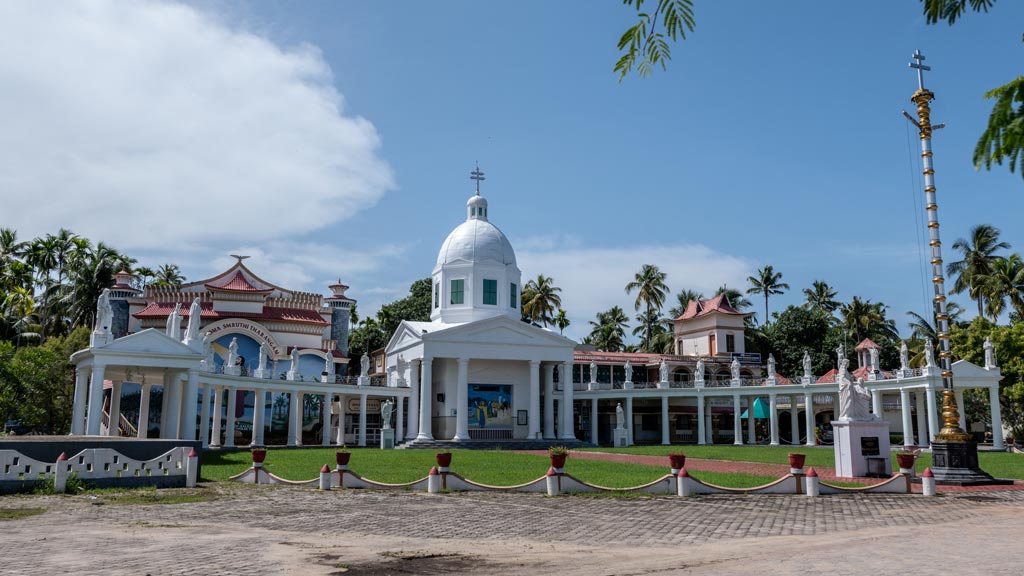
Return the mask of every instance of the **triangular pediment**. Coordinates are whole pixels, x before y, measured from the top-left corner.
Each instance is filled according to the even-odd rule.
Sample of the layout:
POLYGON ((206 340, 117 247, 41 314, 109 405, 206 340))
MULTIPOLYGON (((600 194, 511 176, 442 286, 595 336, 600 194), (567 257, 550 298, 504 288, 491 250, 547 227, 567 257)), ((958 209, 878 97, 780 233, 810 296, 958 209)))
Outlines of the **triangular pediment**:
POLYGON ((463 324, 443 330, 434 332, 426 339, 442 341, 463 341, 479 343, 523 345, 565 346, 571 349, 576 345, 574 341, 544 329, 504 316, 497 316, 491 318, 463 324))
POLYGON ((198 356, 199 354, 182 343, 168 336, 159 330, 150 328, 115 340, 108 344, 93 349, 94 351, 106 353, 144 353, 166 355, 183 355, 198 356))
POLYGON ((385 354, 389 354, 396 350, 420 343, 422 340, 421 334, 417 332, 414 328, 405 321, 403 321, 396 330, 389 341, 385 349, 385 354))
POLYGON ((954 379, 963 378, 994 378, 1000 374, 995 370, 987 370, 984 368, 966 360, 960 360, 953 363, 952 367, 954 374, 954 379))

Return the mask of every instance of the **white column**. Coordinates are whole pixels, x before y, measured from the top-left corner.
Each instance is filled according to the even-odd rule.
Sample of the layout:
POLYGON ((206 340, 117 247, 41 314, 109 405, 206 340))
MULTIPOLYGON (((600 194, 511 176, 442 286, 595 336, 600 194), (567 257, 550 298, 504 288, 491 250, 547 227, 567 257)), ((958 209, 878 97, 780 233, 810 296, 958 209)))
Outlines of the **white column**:
POLYGON ((115 437, 120 435, 119 425, 120 423, 120 405, 122 386, 120 379, 112 382, 110 406, 108 423, 107 436, 111 436, 115 437))
POLYGON ((105 365, 101 364, 94 364, 92 370, 89 397, 87 427, 87 435, 99 435, 101 426, 102 410, 103 382, 105 369, 105 365))
POLYGON ((253 421, 254 425, 253 438, 256 446, 265 446, 265 434, 266 402, 267 390, 254 390, 254 416, 253 421))
POLYGON ((769 416, 770 422, 770 445, 775 446, 779 445, 778 415, 777 408, 777 394, 769 394, 770 412, 769 416))
POLYGON ((804 393, 805 417, 805 425, 807 432, 806 446, 814 446, 817 444, 816 435, 816 424, 813 400, 813 395, 809 393, 804 393))
POLYGON ((224 390, 220 388, 215 388, 211 387, 211 392, 213 395, 213 405, 212 428, 210 438, 210 446, 219 448, 222 444, 221 433, 223 421, 223 404, 224 390))
POLYGON ((703 400, 705 404, 705 420, 706 440, 707 444, 715 444, 714 437, 713 414, 711 398, 706 396, 703 400))
POLYGON ((756 444, 756 421, 754 411, 754 400, 757 398, 753 396, 747 396, 747 412, 748 416, 747 421, 747 430, 748 436, 747 443, 751 445, 756 444))
POLYGON ((74 392, 73 411, 71 426, 71 434, 76 435, 80 435, 84 434, 86 429, 85 422, 86 407, 88 398, 89 381, 91 373, 91 368, 84 366, 80 366, 75 369, 76 376, 74 392))
POLYGON ((799 415, 798 396, 794 394, 790 396, 790 414, 791 436, 790 445, 796 445, 800 444, 799 415))
POLYGON ((161 405, 159 431, 160 429, 159 437, 162 439, 168 439, 173 437, 170 434, 171 425, 170 414, 171 378, 172 373, 166 370, 162 379, 161 405))
MULTIPOLYGON (((322 397, 320 406, 323 423, 321 431, 322 441, 322 446, 330 446, 332 441, 333 393, 324 393, 322 397)), ((399 426, 401 426, 400 420, 401 414, 399 411, 399 426)), ((399 398, 399 408, 401 405, 401 398, 399 398)), ((398 435, 398 441, 402 437, 398 435)))
POLYGON ((527 437, 530 439, 541 439, 540 430, 540 362, 532 359, 529 363, 529 395, 528 418, 528 430, 527 437))
POLYGON ((734 417, 734 445, 742 445, 743 443, 742 433, 741 402, 739 394, 735 394, 733 397, 734 417))
POLYGON ((419 431, 417 435, 417 439, 428 440, 433 440, 432 431, 432 407, 433 403, 432 392, 432 364, 433 358, 429 357, 422 358, 421 399, 419 418, 419 431))
POLYGON ((633 400, 632 396, 626 396, 626 407, 625 409, 627 434, 627 446, 633 445, 633 400))
POLYGON ((871 390, 872 408, 872 413, 879 418, 883 418, 882 395, 881 390, 871 390))
POLYGON ((902 424, 903 436, 903 445, 906 447, 914 446, 913 432, 910 401, 910 391, 905 388, 900 388, 900 400, 902 424))
POLYGON ((196 440, 197 430, 196 426, 197 420, 198 386, 198 372, 195 368, 187 370, 187 378, 182 401, 184 405, 182 410, 184 422, 183 428, 179 437, 188 440, 196 440))
POLYGON ((697 407, 697 414, 698 426, 697 435, 698 445, 705 445, 707 436, 705 414, 705 400, 702 394, 696 397, 697 407))
POLYGON ((598 427, 598 402, 596 397, 590 400, 591 419, 591 437, 590 442, 596 446, 598 443, 598 436, 599 432, 598 427))
POLYGON ((213 388, 210 384, 203 387, 203 398, 200 413, 200 431, 199 433, 203 448, 208 448, 210 445, 210 420, 211 396, 213 393, 213 388))
POLYGON ((936 400, 936 395, 933 387, 929 385, 926 389, 926 401, 928 410, 929 432, 929 443, 934 440, 940 430, 939 418, 938 417, 939 413, 936 400))
POLYGON ((396 419, 396 429, 395 434, 396 444, 401 442, 404 437, 404 398, 400 396, 396 396, 396 403, 397 412, 396 419))
POLYGON ((989 386, 989 394, 993 440, 993 448, 997 450, 1001 450, 1005 449, 1004 437, 1002 427, 1001 409, 999 397, 999 385, 989 386))
POLYGON ((927 412, 925 400, 925 393, 923 388, 917 388, 914 393, 917 418, 917 428, 918 432, 916 436, 916 446, 928 446, 928 431, 927 412))
POLYGON ((337 439, 337 445, 342 446, 346 445, 346 428, 345 424, 347 406, 346 405, 347 400, 345 395, 340 395, 338 416, 337 439))
MULTIPOLYGON (((554 364, 547 364, 545 368, 543 424, 544 429, 543 434, 543 439, 555 439, 554 402, 554 364)), ((561 382, 572 382, 572 374, 565 372, 564 365, 559 374, 561 382)), ((596 437, 593 441, 596 445, 596 437)))
POLYGON ((669 400, 668 396, 662 396, 661 401, 661 419, 662 445, 670 445, 669 413, 669 400))
POLYGON ((287 445, 291 447, 298 445, 297 435, 300 434, 301 420, 299 416, 301 398, 301 394, 293 389, 290 393, 290 404, 287 431, 287 445))
POLYGON ((237 401, 238 391, 234 388, 227 388, 227 408, 226 423, 224 435, 224 447, 228 448, 235 447, 235 430, 236 428, 235 417, 237 406, 237 401))
POLYGON ((406 435, 406 439, 412 439, 418 437, 420 413, 420 378, 419 374, 420 360, 412 360, 409 364, 409 377, 410 387, 409 408, 406 435))
POLYGON ((364 447, 367 445, 367 403, 368 397, 366 393, 360 394, 359 424, 357 442, 357 446, 364 447))
MULTIPOLYGON (((570 378, 563 385, 562 412, 562 421, 563 425, 560 430, 560 438, 566 440, 575 440, 573 421, 573 384, 570 378)), ((567 372, 571 369, 572 363, 564 363, 563 366, 567 372)), ((537 407, 539 410, 539 402, 537 407)))
MULTIPOLYGON (((456 428, 455 435, 453 439, 459 441, 466 441, 470 439, 468 431, 468 371, 470 359, 466 358, 458 358, 457 363, 456 416, 456 428)), ((532 412, 532 386, 531 384, 531 414, 532 412)), ((532 367, 533 363, 531 361, 531 381, 532 379, 532 367)))
POLYGON ((140 387, 140 397, 139 414, 137 424, 137 438, 144 439, 148 437, 149 408, 151 393, 151 384, 142 383, 140 387))
POLYGON ((964 399, 963 390, 954 388, 954 392, 959 414, 959 425, 961 429, 966 432, 969 432, 967 427, 966 416, 966 409, 964 399))

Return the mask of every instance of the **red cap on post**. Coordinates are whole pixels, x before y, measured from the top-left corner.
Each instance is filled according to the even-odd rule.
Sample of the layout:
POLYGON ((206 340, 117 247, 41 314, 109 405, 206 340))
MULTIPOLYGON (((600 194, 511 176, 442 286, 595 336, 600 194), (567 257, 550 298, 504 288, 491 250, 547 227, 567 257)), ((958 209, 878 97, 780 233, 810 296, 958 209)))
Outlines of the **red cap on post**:
POLYGON ((68 460, 68 458, 65 452, 63 452, 58 456, 57 461, 59 462, 68 460))
POLYGON ((429 474, 431 476, 435 476, 439 474, 439 473, 436 466, 430 469, 429 474))
POLYGON ((933 474, 930 468, 931 467, 927 467, 922 474, 922 477, 927 478, 932 478, 933 474))
POLYGON ((686 469, 682 468, 678 474, 678 477, 685 478, 685 477, 689 477, 689 475, 686 469))
POLYGON ((557 474, 552 466, 551 466, 546 474, 546 476, 556 476, 557 474))
POLYGON ((817 473, 813 467, 809 467, 807 471, 806 476, 811 477, 818 477, 817 473))
POLYGON ((199 455, 195 449, 196 448, 192 447, 188 455, 189 458, 197 458, 199 455))
POLYGON ((326 464, 320 469, 321 474, 328 473, 330 473, 330 469, 328 465, 326 464))

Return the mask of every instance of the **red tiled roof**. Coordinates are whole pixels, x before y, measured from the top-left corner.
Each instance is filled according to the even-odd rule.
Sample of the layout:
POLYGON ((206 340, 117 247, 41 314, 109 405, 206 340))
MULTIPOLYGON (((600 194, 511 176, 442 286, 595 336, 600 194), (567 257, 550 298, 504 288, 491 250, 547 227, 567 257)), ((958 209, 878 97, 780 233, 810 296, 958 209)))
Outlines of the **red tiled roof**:
MULTIPOLYGON (((278 321, 323 325, 329 325, 317 311, 306 309, 271 307, 263 307, 263 313, 225 312, 215 311, 211 302, 202 302, 201 307, 201 319, 216 320, 230 318, 240 318, 253 320, 278 321)), ((175 303, 162 302, 158 303, 152 303, 142 310, 133 315, 139 319, 166 319, 174 309, 175 303)), ((183 305, 179 312, 183 318, 187 318, 189 314, 189 308, 183 305)))
MULTIPOLYGON (((663 354, 620 352, 588 351, 574 350, 574 362, 584 363, 595 362, 609 364, 624 364, 627 360, 632 364, 638 364, 655 365, 660 363, 663 359, 667 362, 685 363, 696 363, 696 357, 690 356, 680 356, 663 354)), ((731 358, 726 357, 706 358, 706 361, 722 364, 731 362, 731 358)), ((740 357, 741 364, 749 364, 753 362, 740 357)))
POLYGON ((865 338, 856 346, 855 351, 860 351, 865 349, 869 349, 873 348, 880 349, 878 345, 868 338, 865 338))
POLYGON ((725 293, 721 293, 711 299, 702 301, 690 301, 685 311, 676 320, 684 320, 699 317, 715 312, 732 315, 746 315, 746 313, 741 312, 732 307, 726 297, 725 293))
POLYGON ((238 292, 255 292, 268 293, 272 292, 272 288, 261 289, 255 286, 247 280, 241 270, 238 270, 232 278, 226 282, 218 284, 210 283, 204 285, 209 289, 214 290, 238 292))
MULTIPOLYGON (((834 368, 817 379, 815 383, 822 384, 828 384, 835 383, 836 377, 838 370, 834 368)), ((860 378, 867 380, 867 376, 869 371, 867 367, 860 367, 850 373, 853 380, 860 378)), ((890 379, 894 377, 893 372, 880 371, 880 377, 883 379, 890 379)))

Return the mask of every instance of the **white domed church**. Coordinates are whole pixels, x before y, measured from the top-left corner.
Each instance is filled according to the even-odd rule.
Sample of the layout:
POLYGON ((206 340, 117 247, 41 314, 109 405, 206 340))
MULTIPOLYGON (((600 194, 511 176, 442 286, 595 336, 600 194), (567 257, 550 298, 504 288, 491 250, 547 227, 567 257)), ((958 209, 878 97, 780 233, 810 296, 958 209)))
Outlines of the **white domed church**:
MULTIPOLYGON (((479 194, 479 180, 476 193, 466 202, 466 220, 454 229, 442 243, 434 270, 431 322, 402 322, 385 349, 388 376, 410 386, 407 440, 504 440, 541 438, 541 389, 551 390, 555 372, 571 374, 575 342, 551 331, 521 321, 520 303, 521 273, 510 241, 489 219, 488 201, 479 194)), ((571 408, 559 414, 558 438, 573 440, 571 408)), ((564 386, 559 405, 572 407, 572 386, 564 386)), ((549 408, 544 419, 555 417, 549 408)))

